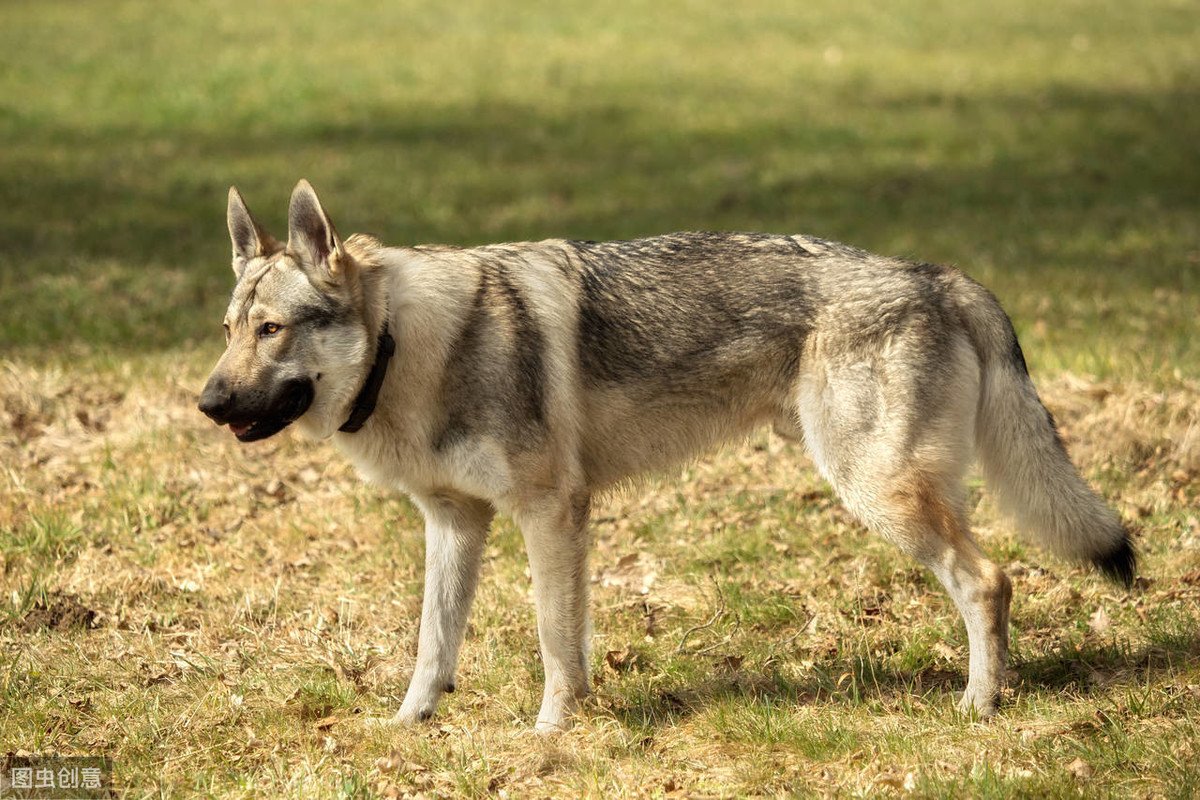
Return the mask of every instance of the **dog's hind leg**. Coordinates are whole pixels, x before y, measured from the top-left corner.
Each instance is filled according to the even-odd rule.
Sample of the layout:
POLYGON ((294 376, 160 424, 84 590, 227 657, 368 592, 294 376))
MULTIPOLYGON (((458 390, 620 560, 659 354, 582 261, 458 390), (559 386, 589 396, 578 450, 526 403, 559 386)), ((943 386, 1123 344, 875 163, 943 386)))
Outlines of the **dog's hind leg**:
POLYGON ((410 724, 427 719, 433 714, 442 693, 454 691, 458 656, 478 578, 486 536, 494 511, 488 503, 474 499, 439 497, 414 498, 424 513, 426 523, 425 542, 426 548, 425 587, 415 670, 403 703, 394 718, 395 722, 410 724))
POLYGON ((589 634, 587 558, 589 545, 587 523, 590 501, 587 493, 581 490, 577 492, 546 492, 527 502, 513 514, 523 533, 530 562, 545 678, 544 694, 536 725, 538 732, 546 733, 567 729, 578 702, 588 691, 588 638, 589 634))
POLYGON ((861 513, 868 523, 933 572, 947 590, 966 623, 970 653, 968 683, 960 704, 962 711, 975 711, 985 718, 997 710, 1006 670, 1009 608, 1011 597, 1011 583, 1002 570, 985 556, 970 536, 957 486, 947 486, 944 477, 921 471, 920 466, 915 466, 883 482, 870 510, 861 513))
POLYGON ((797 407, 806 442, 822 472, 854 515, 930 569, 946 588, 966 623, 970 650, 969 679, 960 707, 987 717, 996 711, 1006 669, 1010 580, 973 542, 966 522, 963 477, 970 458, 978 400, 979 366, 966 341, 949 341, 936 350, 927 341, 907 342, 898 334, 891 352, 864 357, 816 359, 821 369, 810 369, 800 378, 797 407))

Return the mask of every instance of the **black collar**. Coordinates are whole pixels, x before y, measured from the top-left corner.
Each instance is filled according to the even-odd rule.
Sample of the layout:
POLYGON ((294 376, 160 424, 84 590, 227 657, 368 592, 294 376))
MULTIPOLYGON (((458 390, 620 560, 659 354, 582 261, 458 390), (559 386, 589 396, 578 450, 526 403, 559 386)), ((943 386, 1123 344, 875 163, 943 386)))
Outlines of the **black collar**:
POLYGON ((347 433, 354 433, 360 430, 374 411, 382 384, 387 371, 388 364, 395 351, 395 342, 385 327, 378 337, 377 349, 374 363, 358 396, 348 419, 338 430, 347 433))

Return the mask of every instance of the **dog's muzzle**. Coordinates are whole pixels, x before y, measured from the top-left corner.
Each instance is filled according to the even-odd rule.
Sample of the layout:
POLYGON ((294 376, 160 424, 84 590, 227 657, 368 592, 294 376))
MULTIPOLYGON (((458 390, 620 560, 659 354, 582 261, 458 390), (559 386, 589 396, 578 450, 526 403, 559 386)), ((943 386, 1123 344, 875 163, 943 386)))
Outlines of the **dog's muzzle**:
POLYGON ((282 430, 305 413, 314 401, 313 383, 305 378, 286 382, 277 393, 271 396, 260 390, 235 391, 223 378, 212 376, 200 396, 199 409, 219 425, 228 425, 239 441, 250 442, 267 438, 282 430))

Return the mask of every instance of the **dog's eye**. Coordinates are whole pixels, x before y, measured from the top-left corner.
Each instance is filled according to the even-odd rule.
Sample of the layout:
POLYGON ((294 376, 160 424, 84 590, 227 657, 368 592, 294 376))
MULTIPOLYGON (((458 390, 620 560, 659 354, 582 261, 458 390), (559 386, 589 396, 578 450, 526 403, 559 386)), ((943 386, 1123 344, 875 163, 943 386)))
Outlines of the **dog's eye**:
POLYGON ((223 330, 225 339, 228 344, 231 338, 231 333, 230 328, 228 324, 223 324, 223 330))
POLYGON ((260 336, 264 337, 273 335, 280 330, 281 326, 275 323, 267 322, 262 325, 260 329, 260 336))

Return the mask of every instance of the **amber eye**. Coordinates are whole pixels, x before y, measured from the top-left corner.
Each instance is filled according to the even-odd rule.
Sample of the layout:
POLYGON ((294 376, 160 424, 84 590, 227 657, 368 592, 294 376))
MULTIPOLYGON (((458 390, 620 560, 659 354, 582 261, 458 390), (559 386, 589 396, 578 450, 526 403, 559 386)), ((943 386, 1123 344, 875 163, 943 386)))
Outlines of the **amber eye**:
POLYGON ((281 326, 272 322, 267 322, 262 325, 259 332, 260 337, 264 337, 274 335, 280 330, 281 326))

